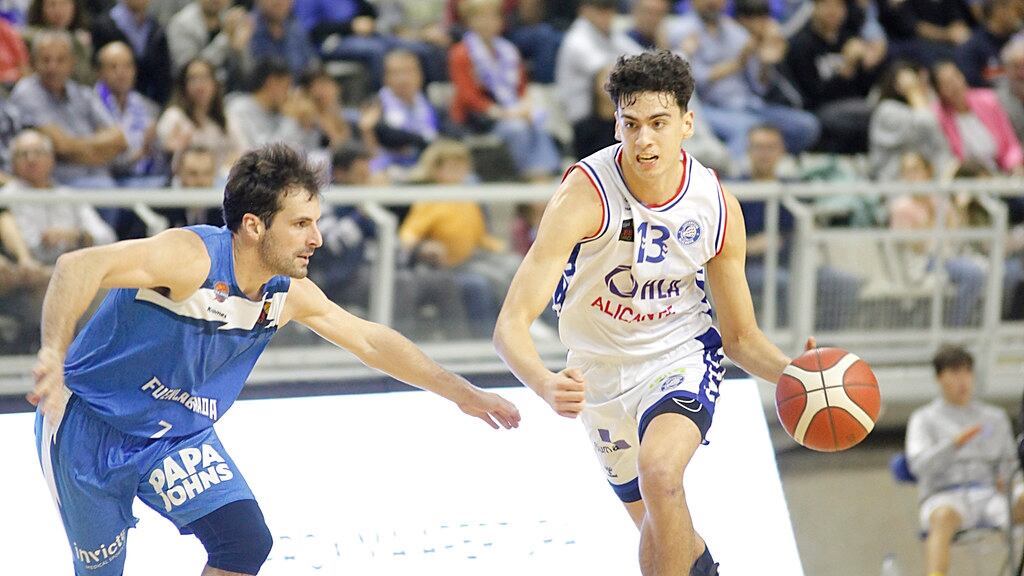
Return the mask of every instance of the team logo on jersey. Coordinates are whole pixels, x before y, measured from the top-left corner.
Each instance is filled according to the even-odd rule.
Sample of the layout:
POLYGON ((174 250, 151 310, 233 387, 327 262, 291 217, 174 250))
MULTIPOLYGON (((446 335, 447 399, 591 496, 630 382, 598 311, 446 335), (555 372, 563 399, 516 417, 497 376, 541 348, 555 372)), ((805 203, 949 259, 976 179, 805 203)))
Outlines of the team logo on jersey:
POLYGON ((685 367, 676 372, 664 376, 655 383, 655 385, 660 385, 660 391, 665 392, 677 388, 685 383, 685 367))
POLYGON ((226 300, 230 293, 228 284, 221 281, 219 281, 214 284, 214 296, 217 302, 223 302, 226 300))
POLYGON ((701 227, 695 220, 688 220, 681 225, 676 234, 678 241, 683 245, 689 245, 698 241, 701 235, 701 227))
POLYGON ((633 223, 632 219, 623 220, 619 236, 619 241, 632 242, 634 241, 634 232, 633 223))

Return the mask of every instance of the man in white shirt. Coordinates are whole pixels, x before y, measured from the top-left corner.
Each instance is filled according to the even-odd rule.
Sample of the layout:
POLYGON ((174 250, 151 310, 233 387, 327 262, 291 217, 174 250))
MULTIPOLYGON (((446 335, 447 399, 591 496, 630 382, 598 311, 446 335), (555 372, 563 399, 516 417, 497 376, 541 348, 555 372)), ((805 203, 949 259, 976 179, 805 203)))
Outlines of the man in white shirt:
MULTIPOLYGON (((985 526, 1006 526, 1010 519, 1007 497, 1007 481, 1017 456, 1009 418, 1002 409, 973 399, 974 386, 973 357, 963 347, 946 345, 939 350, 933 360, 937 380, 941 388, 941 396, 912 414, 907 427, 906 452, 910 469, 917 477, 921 496, 920 519, 922 529, 926 531, 926 573, 930 576, 945 576, 949 566, 950 543, 959 530, 985 526)), ((1024 495, 1020 486, 1014 486, 1013 522, 1019 524, 1024 518, 1024 495)))
MULTIPOLYGON (((53 264, 61 254, 68 251, 97 244, 106 244, 116 240, 114 232, 100 217, 91 205, 68 202, 56 204, 19 204, 11 207, 11 212, 34 259, 42 264, 53 264)), ((52 176, 55 164, 53 144, 47 136, 35 130, 23 130, 12 142, 13 172, 18 181, 8 186, 15 190, 33 189, 42 194, 55 194, 52 176)))

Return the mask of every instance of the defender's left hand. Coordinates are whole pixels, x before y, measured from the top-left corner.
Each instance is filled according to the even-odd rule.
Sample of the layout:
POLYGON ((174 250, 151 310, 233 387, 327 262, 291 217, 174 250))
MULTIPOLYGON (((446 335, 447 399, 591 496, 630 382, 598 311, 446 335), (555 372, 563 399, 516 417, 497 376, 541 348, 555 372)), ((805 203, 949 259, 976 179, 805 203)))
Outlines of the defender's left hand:
POLYGON ((498 429, 499 425, 506 429, 517 428, 520 420, 520 414, 515 405, 496 394, 477 389, 476 388, 467 400, 458 404, 459 408, 466 414, 481 419, 493 428, 498 429))

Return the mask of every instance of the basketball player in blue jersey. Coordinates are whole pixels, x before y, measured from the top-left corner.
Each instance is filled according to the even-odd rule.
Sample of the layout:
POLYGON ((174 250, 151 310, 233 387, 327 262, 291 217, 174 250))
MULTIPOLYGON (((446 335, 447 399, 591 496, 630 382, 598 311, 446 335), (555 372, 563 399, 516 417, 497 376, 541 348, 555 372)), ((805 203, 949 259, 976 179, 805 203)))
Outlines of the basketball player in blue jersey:
POLYGON ((512 283, 497 324, 494 339, 497 350, 515 375, 547 402, 557 414, 571 418, 581 416, 609 482, 640 531, 640 567, 645 576, 717 575, 717 566, 701 537, 694 531, 683 490, 684 470, 710 428, 723 372, 723 352, 750 373, 775 383, 790 360, 758 329, 744 272, 745 228, 738 201, 721 187, 717 176, 679 148, 682 141, 693 134, 694 114, 686 108, 694 86, 689 64, 667 50, 619 58, 605 87, 616 105, 616 144, 585 158, 570 168, 546 209, 534 243, 512 283), (566 369, 554 374, 544 366, 530 337, 529 326, 542 311, 552 291, 562 340, 569 349, 566 369), (709 282, 721 330, 714 328, 704 283, 709 282))
POLYGON ((286 145, 272 145, 246 153, 230 170, 223 206, 226 228, 203 226, 169 230, 153 237, 68 253, 58 260, 44 303, 41 347, 29 400, 37 405, 36 433, 41 466, 64 523, 78 576, 122 575, 128 529, 135 525, 131 504, 136 496, 176 525, 182 533, 195 533, 209 554, 203 576, 257 573, 270 552, 272 539, 261 512, 239 469, 218 439, 213 426, 234 402, 259 355, 279 327, 296 320, 371 366, 455 402, 462 411, 495 427, 516 428, 520 417, 515 407, 497 395, 480 390, 427 358, 416 346, 393 330, 350 315, 332 302, 306 277, 309 259, 323 241, 316 225, 321 213, 316 170, 286 145), (100 288, 111 289, 93 318, 75 338, 75 324, 100 288))

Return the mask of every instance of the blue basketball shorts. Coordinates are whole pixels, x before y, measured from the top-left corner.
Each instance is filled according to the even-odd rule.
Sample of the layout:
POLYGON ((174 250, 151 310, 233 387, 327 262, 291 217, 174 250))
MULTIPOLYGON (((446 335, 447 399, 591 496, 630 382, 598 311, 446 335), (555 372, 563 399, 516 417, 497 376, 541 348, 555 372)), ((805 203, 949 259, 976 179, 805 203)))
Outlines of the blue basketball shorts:
POLYGON ((139 520, 131 513, 135 496, 176 525, 182 534, 191 533, 187 525, 231 502, 253 498, 251 491, 212 428, 188 436, 153 439, 124 434, 98 418, 79 397, 65 390, 66 407, 58 422, 37 411, 35 429, 38 454, 44 475, 61 516, 70 545, 76 576, 120 576, 123 571, 128 532, 139 520))
POLYGON ((702 347, 692 351, 673 350, 655 358, 630 363, 610 362, 603 358, 570 353, 568 366, 581 369, 586 383, 586 401, 581 416, 596 455, 610 485, 620 499, 626 503, 641 500, 638 478, 638 459, 641 442, 648 425, 657 415, 668 412, 680 414, 691 419, 697 425, 703 440, 711 425, 724 371, 722 367, 721 339, 716 329, 712 328, 698 339, 702 347))

